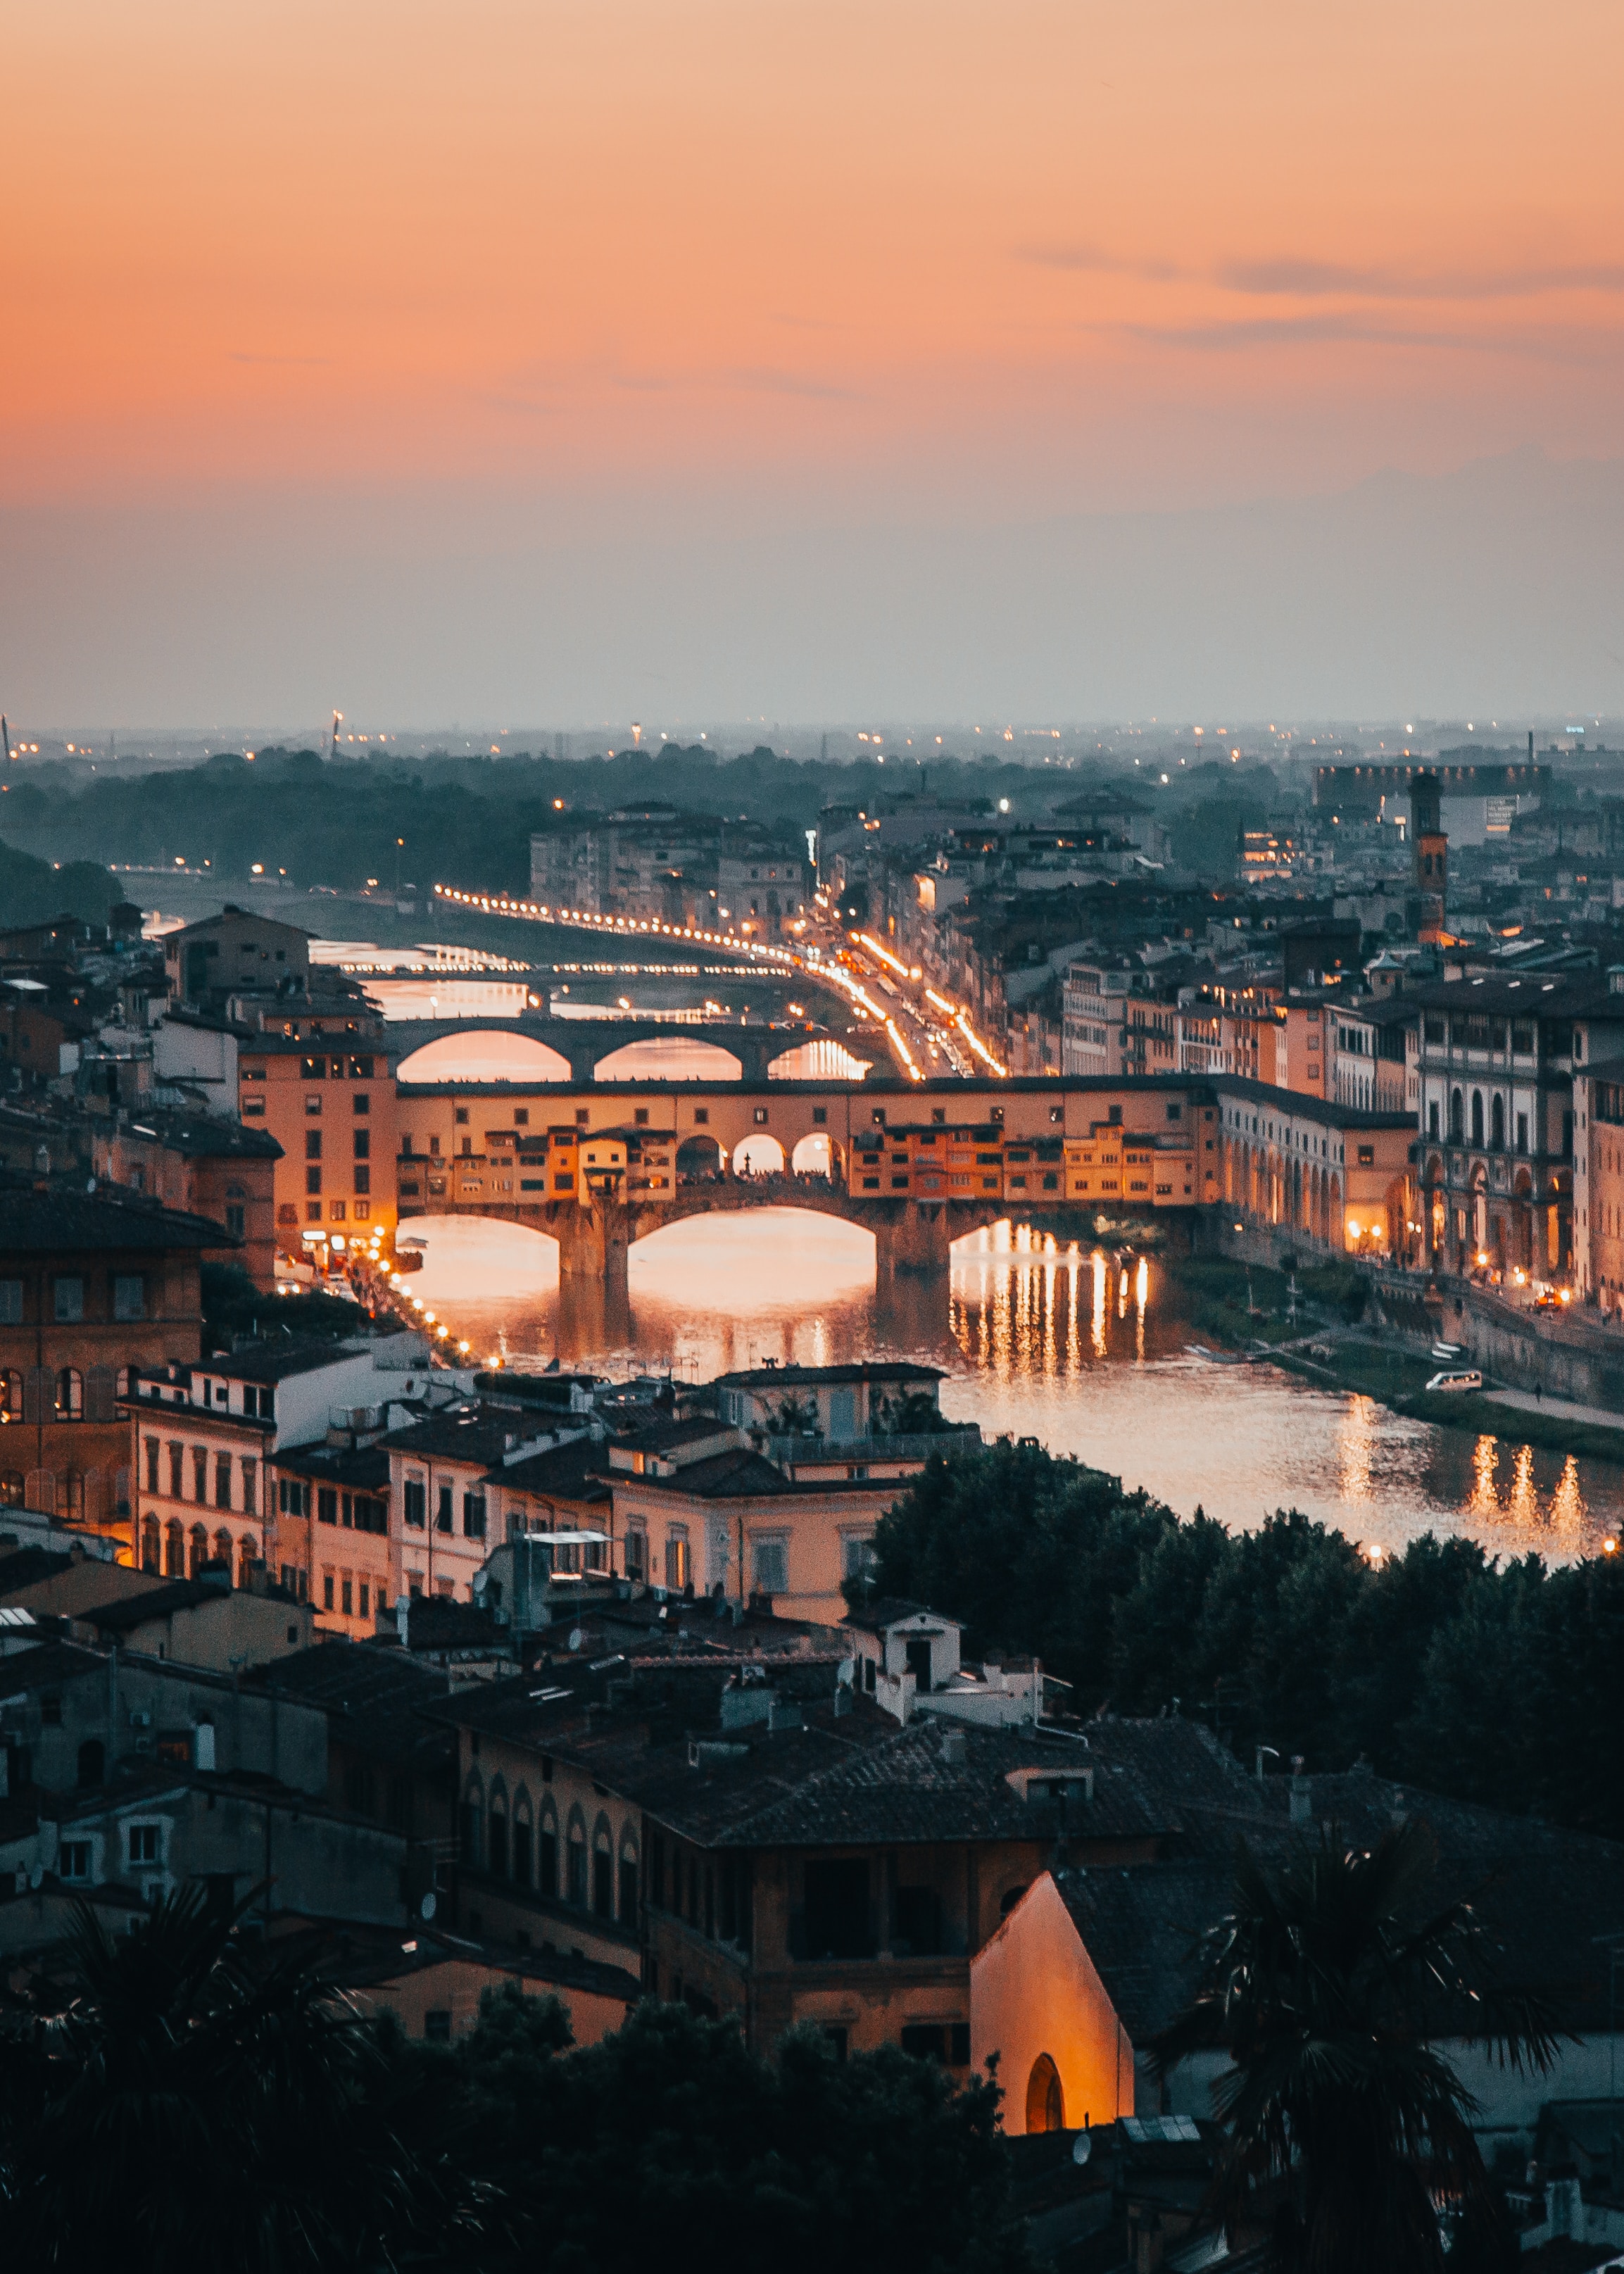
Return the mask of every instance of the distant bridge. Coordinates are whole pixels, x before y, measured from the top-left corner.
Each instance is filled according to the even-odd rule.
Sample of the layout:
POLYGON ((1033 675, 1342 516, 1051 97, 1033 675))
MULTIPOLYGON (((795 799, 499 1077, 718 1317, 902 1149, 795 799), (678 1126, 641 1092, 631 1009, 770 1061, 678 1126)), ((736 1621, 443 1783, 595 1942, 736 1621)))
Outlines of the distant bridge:
MULTIPOLYGON (((673 1045, 700 1045, 726 1053, 738 1069, 732 1078, 753 1083, 773 1078, 774 1066, 810 1049, 829 1055, 844 1048, 838 1038, 793 1028, 741 1021, 587 1018, 574 1020, 538 1015, 502 1021, 500 1027, 457 1018, 390 1022, 386 1033, 391 1049, 402 1061, 433 1045, 459 1043, 462 1050, 441 1052, 448 1063, 479 1043, 488 1047, 492 1066, 507 1060, 511 1067, 507 1077, 447 1074, 446 1078, 485 1087, 500 1079, 528 1088, 539 1081, 575 1088, 599 1081, 599 1067, 614 1066, 603 1079, 639 1079, 634 1062, 622 1060, 625 1051, 649 1056, 649 1081, 673 1078, 654 1058, 669 1054, 673 1045)), ((727 1080, 729 1070, 712 1062, 710 1080, 727 1080)), ((854 1064, 873 1063, 879 1045, 865 1062, 848 1051, 854 1064)))

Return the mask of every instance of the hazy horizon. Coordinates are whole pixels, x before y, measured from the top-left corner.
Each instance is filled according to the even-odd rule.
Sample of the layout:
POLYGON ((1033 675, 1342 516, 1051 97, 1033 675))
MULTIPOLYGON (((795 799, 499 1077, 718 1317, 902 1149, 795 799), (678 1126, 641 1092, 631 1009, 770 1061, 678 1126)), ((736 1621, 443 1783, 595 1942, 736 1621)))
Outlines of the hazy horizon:
POLYGON ((1624 17, 1605 0, 1450 0, 1337 11, 1269 0, 1164 0, 1128 11, 1097 0, 466 0, 451 19, 426 0, 295 0, 222 13, 195 0, 70 0, 20 17, 8 45, 6 350, 0 367, 0 707, 17 721, 366 719, 413 728, 470 720, 1297 718, 1605 714, 1624 711, 1624 181, 1604 95, 1624 65, 1624 17))

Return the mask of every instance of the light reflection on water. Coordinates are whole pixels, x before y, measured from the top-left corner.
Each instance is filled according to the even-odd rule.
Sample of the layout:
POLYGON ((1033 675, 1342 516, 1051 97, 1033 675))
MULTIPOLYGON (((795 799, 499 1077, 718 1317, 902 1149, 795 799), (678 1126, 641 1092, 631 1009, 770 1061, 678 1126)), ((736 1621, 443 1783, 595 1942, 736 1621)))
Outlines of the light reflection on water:
POLYGON ((1624 1469, 1406 1419, 1364 1396, 1327 1391, 1270 1367, 1224 1363, 1193 1353, 1174 1280, 1147 1259, 1063 1246, 1000 1226, 956 1246, 948 1287, 906 1280, 876 1290, 872 1236, 844 1222, 786 1209, 688 1219, 632 1249, 628 1301, 617 1314, 598 1289, 560 1284, 554 1243, 508 1224, 475 1219, 421 1220, 410 1229, 425 1240, 425 1265, 410 1286, 479 1352, 622 1372, 646 1366, 695 1381, 766 1359, 821 1366, 869 1355, 910 1355, 944 1367, 944 1410, 1102 1466, 1187 1514, 1199 1504, 1232 1526, 1251 1526, 1278 1507, 1293 1506, 1392 1548, 1425 1531, 1467 1532, 1503 1555, 1537 1550, 1556 1560, 1594 1550, 1624 1515, 1624 1469))

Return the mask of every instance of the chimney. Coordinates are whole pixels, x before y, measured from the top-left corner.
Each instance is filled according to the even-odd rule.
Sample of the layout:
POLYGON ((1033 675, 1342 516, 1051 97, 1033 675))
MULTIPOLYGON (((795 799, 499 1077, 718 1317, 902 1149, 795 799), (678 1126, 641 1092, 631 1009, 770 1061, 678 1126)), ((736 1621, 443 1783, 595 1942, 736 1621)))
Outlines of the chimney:
POLYGON ((943 1728, 940 1738, 940 1758, 945 1766, 963 1766, 966 1758, 966 1744, 965 1732, 959 1728, 943 1728))

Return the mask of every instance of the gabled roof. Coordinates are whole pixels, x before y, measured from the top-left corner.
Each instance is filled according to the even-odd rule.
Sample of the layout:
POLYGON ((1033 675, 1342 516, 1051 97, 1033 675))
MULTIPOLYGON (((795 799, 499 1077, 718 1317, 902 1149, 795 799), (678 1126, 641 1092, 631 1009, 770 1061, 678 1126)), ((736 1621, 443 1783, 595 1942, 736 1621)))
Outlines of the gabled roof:
POLYGON ((498 1409, 484 1404, 439 1412, 422 1420, 387 1434, 378 1441, 383 1450, 467 1463, 488 1469, 500 1465, 503 1454, 525 1439, 545 1434, 535 1417, 510 1409, 498 1409))
POLYGON ((367 1492, 387 1491, 390 1476, 388 1456, 377 1444, 357 1448, 338 1448, 317 1444, 280 1450, 272 1457, 277 1469, 342 1487, 367 1492))
POLYGON ((126 1134, 136 1137, 147 1137, 187 1158, 282 1158, 284 1150, 268 1131, 252 1128, 240 1123, 215 1120, 202 1113, 186 1115, 147 1111, 140 1122, 130 1122, 126 1134))
MULTIPOLYGON (((72 1614, 73 1617, 109 1634, 127 1633, 153 1620, 168 1618, 177 1612, 216 1603, 229 1606, 233 1592, 222 1576, 221 1582, 212 1584, 207 1579, 179 1579, 140 1593, 124 1596, 72 1614)), ((262 1599, 283 1607, 297 1608, 297 1598, 277 1585, 267 1587, 262 1599)))
POLYGON ((450 1694, 448 1673, 397 1648, 332 1637, 256 1668, 244 1680, 255 1689, 327 1713, 334 1738, 376 1758, 398 1760, 450 1752, 452 1740, 442 1721, 427 1718, 450 1694))
POLYGON ((607 1446, 585 1433, 574 1440, 505 1465, 499 1462, 487 1472, 487 1480, 516 1492, 584 1502, 600 1502, 609 1498, 607 1446))
POLYGON ((31 1180, 0 1171, 0 1253, 56 1253, 66 1258, 86 1252, 158 1254, 240 1246, 240 1240, 220 1224, 124 1194, 36 1189, 31 1180))
POLYGON ((839 1623, 868 1633, 881 1633, 887 1628, 906 1620, 921 1617, 929 1618, 945 1629, 962 1630, 962 1623, 922 1604, 899 1598, 877 1598, 859 1610, 849 1610, 839 1623))
POLYGON ((101 1653, 67 1642, 50 1640, 32 1648, 0 1658, 0 1699, 19 1695, 26 1691, 106 1672, 107 1660, 101 1653))

